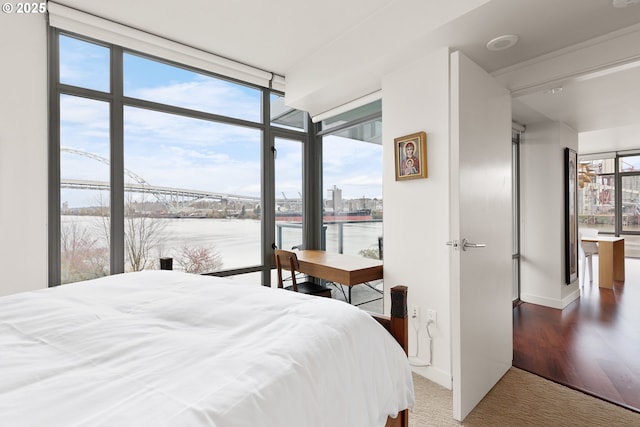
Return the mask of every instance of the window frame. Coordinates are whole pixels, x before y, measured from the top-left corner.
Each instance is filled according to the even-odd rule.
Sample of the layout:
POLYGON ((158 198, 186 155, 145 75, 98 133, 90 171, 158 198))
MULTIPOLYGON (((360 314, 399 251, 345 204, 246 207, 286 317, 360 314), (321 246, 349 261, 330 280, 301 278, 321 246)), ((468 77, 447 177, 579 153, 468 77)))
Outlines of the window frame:
MULTIPOLYGON (((345 131, 382 120, 382 107, 381 100, 375 100, 354 109, 338 115, 332 118, 332 120, 342 117, 345 120, 339 124, 327 126, 325 120, 319 122, 315 124, 317 142, 317 146, 319 150, 318 157, 319 164, 318 169, 320 186, 318 190, 320 195, 324 192, 323 185, 324 176, 323 159, 323 152, 324 138, 329 137, 334 135, 341 136, 340 134, 345 131), (370 112, 368 107, 376 104, 378 108, 375 112, 370 112)), ((318 247, 323 250, 327 250, 326 243, 324 216, 321 213, 317 219, 319 225, 316 230, 318 234, 318 247)), ((343 253, 343 247, 342 234, 340 230, 338 245, 338 253, 343 253)), ((321 196, 317 202, 318 202, 317 212, 322 212, 324 208, 324 204, 321 196)), ((379 146, 384 146, 381 140, 379 146)), ((381 243, 379 239, 378 246, 380 248, 381 243)), ((361 141, 364 143, 378 143, 361 141)))
POLYGON ((623 178, 636 176, 640 175, 640 171, 624 171, 620 170, 620 161, 627 157, 635 157, 640 156, 640 152, 636 150, 630 150, 628 151, 622 151, 595 153, 579 155, 579 161, 586 160, 612 160, 614 168, 613 172, 604 172, 596 174, 598 176, 612 176, 614 185, 614 222, 613 231, 605 231, 601 230, 600 234, 619 236, 623 235, 636 236, 640 235, 640 230, 630 230, 624 228, 623 219, 623 199, 622 194, 623 190, 622 185, 623 178))
MULTIPOLYGON (((321 194, 321 184, 317 178, 322 173, 313 167, 315 155, 314 139, 315 129, 307 115, 308 132, 272 126, 270 115, 270 97, 272 93, 282 96, 281 92, 207 71, 70 32, 49 27, 49 175, 48 282, 50 287, 61 284, 61 252, 60 141, 60 96, 65 95, 93 99, 109 103, 110 119, 110 203, 111 215, 110 274, 123 273, 125 268, 124 233, 125 224, 124 158, 124 110, 125 106, 157 111, 186 117, 260 130, 262 136, 260 157, 262 166, 261 177, 261 204, 263 214, 261 224, 261 264, 222 270, 205 274, 220 276, 228 276, 256 272, 262 272, 262 285, 270 286, 275 233, 274 147, 273 143, 275 135, 303 140, 303 186, 306 195, 321 194), (227 81, 259 90, 261 94, 261 122, 257 122, 124 96, 123 58, 126 53, 131 54, 214 78, 227 81), (60 83, 60 50, 59 40, 62 35, 108 48, 110 53, 110 93, 60 83)), ((313 244, 315 234, 313 221, 309 221, 305 227, 305 245, 313 244)), ((305 209, 315 209, 315 203, 305 203, 305 209)))

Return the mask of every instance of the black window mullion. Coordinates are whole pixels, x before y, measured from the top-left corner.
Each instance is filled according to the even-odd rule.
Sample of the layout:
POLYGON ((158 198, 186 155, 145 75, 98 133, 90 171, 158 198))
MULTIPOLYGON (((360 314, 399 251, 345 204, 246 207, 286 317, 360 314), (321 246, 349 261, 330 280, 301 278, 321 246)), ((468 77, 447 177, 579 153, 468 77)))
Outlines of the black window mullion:
POLYGON ((322 138, 317 136, 316 132, 318 125, 312 123, 310 118, 308 118, 308 135, 304 142, 303 155, 303 213, 304 217, 303 230, 303 240, 306 249, 325 249, 322 237, 323 217, 322 186, 322 138))
POLYGON ((270 121, 271 110, 270 106, 271 102, 270 100, 271 92, 266 88, 262 90, 262 121, 264 126, 264 130, 262 136, 262 146, 261 151, 262 169, 261 210, 262 216, 261 232, 262 238, 262 264, 263 266, 261 283, 265 286, 271 286, 271 267, 273 263, 273 251, 275 243, 275 153, 274 137, 271 132, 270 121))
POLYGON ((71 85, 60 83, 58 86, 58 91, 60 95, 64 94, 79 97, 81 97, 109 102, 113 99, 111 93, 108 93, 92 89, 79 87, 71 85))
POLYGON ((124 227, 124 126, 123 97, 123 53, 121 48, 114 46, 111 50, 111 90, 113 97, 110 106, 110 146, 110 177, 111 183, 110 200, 111 206, 110 217, 110 257, 111 261, 110 268, 110 275, 125 272, 124 227))
POLYGON ((49 38, 48 42, 49 74, 49 141, 48 172, 49 186, 48 193, 49 197, 48 206, 49 221, 48 228, 48 245, 49 249, 48 286, 56 286, 61 284, 61 227, 60 164, 60 95, 58 90, 59 78, 59 53, 58 30, 52 27, 48 33, 49 38))

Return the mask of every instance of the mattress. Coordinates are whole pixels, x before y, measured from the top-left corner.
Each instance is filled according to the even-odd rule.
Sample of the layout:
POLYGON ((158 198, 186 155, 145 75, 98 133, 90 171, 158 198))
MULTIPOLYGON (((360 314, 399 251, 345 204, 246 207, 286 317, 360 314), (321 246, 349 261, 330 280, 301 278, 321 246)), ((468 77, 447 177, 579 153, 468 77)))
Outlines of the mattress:
POLYGON ((414 396, 411 370, 405 354, 394 338, 367 313, 344 302, 277 289, 243 284, 233 280, 169 271, 147 271, 122 274, 0 298, 0 426, 218 426, 222 427, 245 426, 384 426, 386 418, 414 405, 414 396))

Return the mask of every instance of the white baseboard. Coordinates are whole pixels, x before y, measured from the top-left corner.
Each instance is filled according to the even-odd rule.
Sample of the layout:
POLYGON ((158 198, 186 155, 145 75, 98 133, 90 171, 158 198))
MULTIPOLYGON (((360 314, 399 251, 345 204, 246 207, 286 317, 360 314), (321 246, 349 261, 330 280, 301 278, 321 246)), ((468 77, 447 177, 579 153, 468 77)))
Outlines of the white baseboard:
POLYGON ((449 390, 452 390, 452 379, 451 374, 431 366, 423 367, 412 367, 412 371, 417 374, 426 378, 431 381, 436 383, 441 386, 449 390))
POLYGON ((576 289, 564 298, 560 299, 551 298, 528 294, 520 294, 520 300, 524 302, 531 303, 557 309, 563 309, 572 302, 580 297, 580 290, 576 289))
POLYGON ((562 309, 562 301, 558 299, 536 296, 538 295, 524 294, 524 293, 520 295, 520 299, 522 302, 531 303, 548 307, 553 308, 562 309))
POLYGON ((561 300, 563 305, 562 308, 564 308, 574 301, 580 297, 580 289, 578 288, 561 300))

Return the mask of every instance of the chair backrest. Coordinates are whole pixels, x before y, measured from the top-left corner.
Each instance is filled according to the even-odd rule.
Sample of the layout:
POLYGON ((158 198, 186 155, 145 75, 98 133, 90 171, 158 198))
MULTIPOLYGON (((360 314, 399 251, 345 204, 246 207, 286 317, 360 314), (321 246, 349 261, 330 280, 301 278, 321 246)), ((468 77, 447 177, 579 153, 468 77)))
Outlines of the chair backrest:
POLYGON ((580 242, 580 246, 583 251, 585 256, 589 256, 593 254, 598 254, 598 246, 596 242, 590 242, 581 240, 584 237, 592 237, 597 236, 599 232, 597 229, 587 228, 580 228, 579 231, 580 242))
POLYGON ((582 234, 580 231, 578 234, 578 239, 579 245, 578 243, 579 256, 581 260, 585 255, 585 254, 583 246, 585 242, 582 241, 582 234))
POLYGON ((588 228, 582 228, 582 226, 579 230, 579 231, 582 236, 589 237, 597 236, 599 232, 599 230, 598 229, 588 228))
POLYGON ((294 291, 298 291, 295 272, 299 269, 299 265, 297 255, 293 252, 280 249, 275 249, 274 254, 278 277, 278 287, 283 289, 283 277, 282 270, 287 270, 291 272, 291 279, 294 291))

